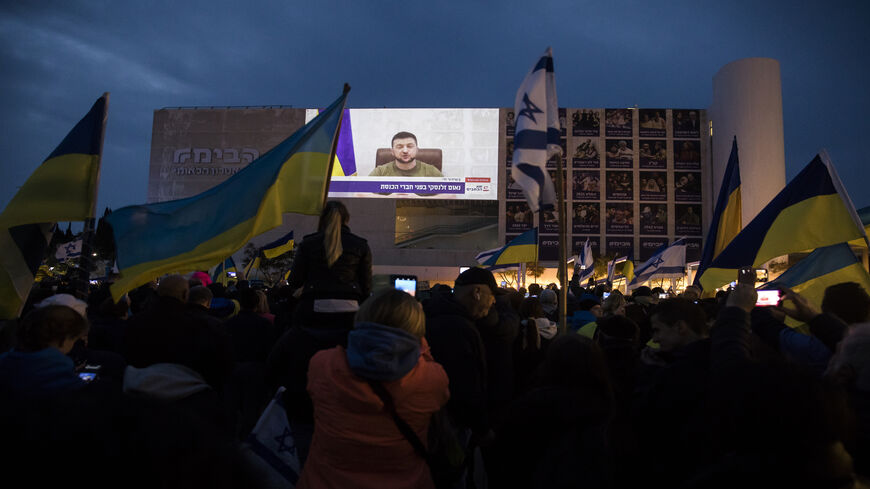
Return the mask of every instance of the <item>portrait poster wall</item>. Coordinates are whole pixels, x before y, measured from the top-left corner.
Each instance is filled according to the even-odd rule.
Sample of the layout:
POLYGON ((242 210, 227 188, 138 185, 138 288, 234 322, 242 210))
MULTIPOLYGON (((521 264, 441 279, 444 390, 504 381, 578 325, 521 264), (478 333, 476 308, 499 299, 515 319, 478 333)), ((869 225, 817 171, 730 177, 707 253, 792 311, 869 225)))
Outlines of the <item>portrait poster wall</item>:
POLYGON ((630 171, 606 171, 606 200, 633 200, 634 196, 633 189, 633 173, 630 171))
POLYGON ((605 133, 606 137, 632 137, 632 110, 626 109, 605 109, 605 133))
POLYGON ((514 146, 514 139, 507 139, 505 145, 506 145, 505 156, 506 167, 511 167, 513 158, 514 146))
POLYGON ((639 186, 640 200, 645 201, 667 201, 667 191, 666 182, 667 176, 666 172, 651 172, 641 171, 639 174, 639 186))
POLYGON ((674 168, 677 170, 701 170, 701 152, 700 141, 688 140, 683 141, 675 141, 674 156, 674 168))
POLYGON ((639 256, 638 258, 641 263, 650 259, 660 248, 669 244, 668 239, 666 238, 648 238, 642 237, 639 241, 639 256))
MULTIPOLYGON (((585 244, 587 236, 582 236, 574 235, 572 241, 572 255, 579 255, 585 244)), ((591 248, 593 252, 593 256, 600 256, 600 236, 594 235, 592 236, 588 236, 591 248)))
POLYGON ((574 111, 572 115, 572 136, 591 136, 595 137, 600 136, 600 118, 599 111, 595 110, 584 109, 574 111))
POLYGON ((673 109, 673 136, 676 138, 700 138, 700 120, 698 116, 698 111, 693 109, 673 109))
POLYGON ((506 233, 521 233, 533 227, 533 214, 526 202, 508 202, 506 205, 506 233))
POLYGON ((639 109, 639 130, 638 132, 640 137, 660 137, 662 138, 666 136, 666 109, 639 109))
POLYGON ((598 138, 584 138, 586 139, 575 140, 576 144, 572 157, 572 168, 600 168, 600 153, 598 147, 598 138))
POLYGON ((647 204, 641 203, 639 217, 640 225, 640 234, 667 235, 667 204, 647 204))
POLYGON ((605 215, 606 229, 606 234, 634 234, 634 212, 632 203, 607 203, 605 215))
POLYGON ((513 137, 515 134, 516 122, 515 118, 515 114, 513 110, 507 111, 505 122, 505 135, 513 137))
POLYGON ((560 134, 563 139, 567 136, 568 119, 567 121, 567 108, 558 108, 558 115, 560 126, 560 134))
POLYGON ((701 204, 675 204, 675 235, 680 236, 702 236, 701 204))
POLYGON ((667 165, 667 140, 639 140, 640 147, 639 152, 639 168, 644 169, 666 169, 667 165))
POLYGON ((633 141, 630 139, 607 139, 606 144, 607 150, 605 154, 606 164, 607 168, 633 168, 633 141))
POLYGON ((539 259, 543 261, 559 261, 558 254, 559 243, 558 236, 553 236, 539 235, 539 259))
POLYGON ((686 258, 687 262, 693 262, 701 260, 702 242, 701 238, 687 238, 686 243, 686 258))
POLYGON ((574 200, 600 200, 600 171, 572 171, 572 194, 574 200))
POLYGON ((559 225, 558 220, 554 211, 551 210, 541 211, 541 216, 540 227, 541 233, 550 233, 559 234, 559 225))
POLYGON ((596 234, 600 233, 600 203, 596 202, 573 202, 572 233, 596 234))
POLYGON ((675 201, 680 202, 701 202, 701 172, 674 172, 674 177, 675 201))
MULTIPOLYGON (((557 180, 557 170, 547 170, 549 177, 553 182, 554 188, 558 193, 557 180)), ((567 171, 563 170, 562 174, 563 182, 563 195, 567 195, 567 171)))
POLYGON ((623 237, 612 237, 608 236, 605 240, 605 254, 609 256, 613 256, 617 257, 626 256, 633 259, 633 237, 629 236, 623 237))
POLYGON ((521 186, 513 179, 512 174, 512 169, 507 167, 506 174, 506 180, 505 178, 506 186, 506 199, 511 200, 523 200, 524 197, 521 186))

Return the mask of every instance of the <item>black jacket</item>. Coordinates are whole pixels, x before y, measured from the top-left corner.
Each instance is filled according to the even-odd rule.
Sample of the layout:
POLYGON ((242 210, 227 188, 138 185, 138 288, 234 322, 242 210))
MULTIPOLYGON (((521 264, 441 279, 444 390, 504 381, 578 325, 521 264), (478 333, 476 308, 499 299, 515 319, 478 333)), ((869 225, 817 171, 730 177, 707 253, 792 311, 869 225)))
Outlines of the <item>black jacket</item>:
POLYGON ((289 281, 289 285, 295 289, 305 285, 305 292, 314 293, 316 298, 352 298, 355 294, 358 300, 363 300, 370 295, 372 287, 372 276, 371 272, 372 258, 371 252, 366 240, 351 233, 348 227, 342 226, 341 239, 343 252, 339 258, 331 267, 327 266, 324 233, 319 232, 305 236, 297 251, 289 281))
POLYGON ((487 375, 486 350, 479 331, 463 306, 453 299, 452 294, 435 294, 424 308, 426 316, 426 337, 434 359, 444 367, 449 379, 450 399, 447 406, 449 413, 458 426, 470 428, 479 435, 485 435, 489 428, 487 413, 487 375))

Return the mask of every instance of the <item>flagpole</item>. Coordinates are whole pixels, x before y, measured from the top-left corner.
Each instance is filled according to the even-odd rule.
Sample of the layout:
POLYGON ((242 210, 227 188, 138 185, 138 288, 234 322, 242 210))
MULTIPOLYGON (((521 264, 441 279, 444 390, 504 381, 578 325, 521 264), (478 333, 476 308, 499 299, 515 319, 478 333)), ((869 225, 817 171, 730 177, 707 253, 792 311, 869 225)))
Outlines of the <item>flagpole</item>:
POLYGON ((561 285, 559 295, 558 305, 559 307, 559 328, 561 333, 565 334, 567 330, 566 315, 567 287, 566 244, 567 237, 566 214, 565 189, 562 160, 561 152, 556 156, 557 164, 557 197, 558 213, 557 217, 559 228, 558 265, 558 279, 561 285))
POLYGON ((343 120, 344 112, 346 105, 346 96, 350 90, 349 84, 345 83, 343 89, 343 94, 345 97, 342 105, 341 112, 338 123, 336 127, 328 160, 328 170, 324 190, 322 207, 325 207, 328 199, 329 189, 337 149, 337 145, 343 120))

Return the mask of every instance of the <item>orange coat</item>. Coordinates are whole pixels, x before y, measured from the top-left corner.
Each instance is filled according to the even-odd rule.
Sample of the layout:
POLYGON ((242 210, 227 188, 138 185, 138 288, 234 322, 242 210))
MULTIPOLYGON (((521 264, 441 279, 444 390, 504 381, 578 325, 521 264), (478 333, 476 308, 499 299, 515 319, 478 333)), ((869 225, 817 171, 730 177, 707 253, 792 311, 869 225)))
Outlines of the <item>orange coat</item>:
MULTIPOLYGON (((434 488, 429 469, 424 459, 417 454, 410 443, 401 433, 379 397, 374 393, 367 382, 353 374, 348 364, 345 347, 338 347, 317 353, 310 361, 307 388, 311 396, 314 408, 315 430, 309 454, 296 488, 434 488)), ((432 359, 426 339, 421 339, 421 356, 412 370, 399 380, 383 383, 394 399, 398 413, 414 430, 425 445, 431 415, 445 405, 449 399, 448 378, 443 368, 432 359)))

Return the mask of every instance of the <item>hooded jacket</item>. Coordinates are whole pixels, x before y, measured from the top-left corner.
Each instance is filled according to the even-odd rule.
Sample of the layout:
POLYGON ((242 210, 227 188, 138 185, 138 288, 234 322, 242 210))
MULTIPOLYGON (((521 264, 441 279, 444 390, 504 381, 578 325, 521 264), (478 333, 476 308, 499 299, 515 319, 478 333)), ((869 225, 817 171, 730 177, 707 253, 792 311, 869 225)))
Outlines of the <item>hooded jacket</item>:
POLYGON ((75 374, 73 361, 56 348, 46 348, 35 352, 10 351, 0 355, 0 399, 15 399, 45 397, 82 388, 86 384, 75 374))
POLYGON ((315 430, 310 452, 296 488, 344 487, 365 488, 434 487, 428 466, 423 458, 416 454, 411 444, 401 433, 379 397, 374 392, 366 379, 380 380, 393 398, 398 414, 410 425, 425 444, 431 415, 442 407, 449 398, 447 375, 442 367, 431 358, 427 342, 399 329, 370 323, 360 323, 348 336, 348 348, 340 346, 319 352, 311 359, 307 386, 314 405, 315 430))

